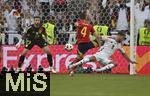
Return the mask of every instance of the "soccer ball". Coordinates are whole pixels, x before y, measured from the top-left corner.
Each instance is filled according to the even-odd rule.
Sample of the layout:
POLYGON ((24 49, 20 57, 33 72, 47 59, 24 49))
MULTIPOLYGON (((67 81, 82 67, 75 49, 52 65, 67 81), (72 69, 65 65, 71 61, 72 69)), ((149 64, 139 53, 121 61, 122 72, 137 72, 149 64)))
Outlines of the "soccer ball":
POLYGON ((73 49, 73 45, 69 43, 68 42, 65 46, 65 48, 67 51, 71 51, 73 49))

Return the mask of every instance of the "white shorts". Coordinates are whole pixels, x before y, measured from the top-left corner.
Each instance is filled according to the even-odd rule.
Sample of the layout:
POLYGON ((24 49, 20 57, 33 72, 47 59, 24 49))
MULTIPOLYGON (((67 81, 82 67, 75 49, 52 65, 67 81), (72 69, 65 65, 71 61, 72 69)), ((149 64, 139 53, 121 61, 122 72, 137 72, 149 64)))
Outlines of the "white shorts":
POLYGON ((106 54, 101 52, 98 52, 94 54, 95 57, 97 61, 103 65, 106 65, 111 63, 113 61, 110 59, 109 58, 106 54))

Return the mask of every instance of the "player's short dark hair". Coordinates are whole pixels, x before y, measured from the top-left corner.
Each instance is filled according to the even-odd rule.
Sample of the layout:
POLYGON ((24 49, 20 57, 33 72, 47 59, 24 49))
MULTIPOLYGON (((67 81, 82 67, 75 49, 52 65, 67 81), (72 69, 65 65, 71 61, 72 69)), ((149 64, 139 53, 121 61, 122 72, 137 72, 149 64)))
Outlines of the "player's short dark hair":
POLYGON ((126 36, 126 33, 124 32, 118 31, 118 35, 125 36, 126 36))
POLYGON ((34 20, 36 18, 42 19, 41 18, 40 16, 34 16, 34 20))
POLYGON ((150 23, 150 19, 149 20, 148 18, 147 23, 150 23))
POLYGON ((86 15, 87 11, 82 11, 84 12, 79 12, 80 18, 81 19, 86 19, 86 15))

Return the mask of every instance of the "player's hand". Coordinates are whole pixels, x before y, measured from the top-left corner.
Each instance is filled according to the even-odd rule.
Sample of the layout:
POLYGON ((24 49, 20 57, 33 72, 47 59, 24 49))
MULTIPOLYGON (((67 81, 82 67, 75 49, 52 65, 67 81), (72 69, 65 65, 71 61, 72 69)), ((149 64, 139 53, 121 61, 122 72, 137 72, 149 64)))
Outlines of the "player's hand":
POLYGON ((132 64, 139 64, 135 61, 131 61, 132 64))
POLYGON ((23 39, 19 39, 19 42, 15 45, 17 49, 20 47, 22 40, 23 39))
POLYGON ((77 22, 75 22, 75 26, 79 26, 79 23, 77 22))
POLYGON ((45 40, 48 45, 50 45, 52 44, 49 44, 49 40, 47 39, 45 39, 45 40))
POLYGON ((19 48, 21 44, 19 43, 18 43, 14 46, 18 49, 19 48))

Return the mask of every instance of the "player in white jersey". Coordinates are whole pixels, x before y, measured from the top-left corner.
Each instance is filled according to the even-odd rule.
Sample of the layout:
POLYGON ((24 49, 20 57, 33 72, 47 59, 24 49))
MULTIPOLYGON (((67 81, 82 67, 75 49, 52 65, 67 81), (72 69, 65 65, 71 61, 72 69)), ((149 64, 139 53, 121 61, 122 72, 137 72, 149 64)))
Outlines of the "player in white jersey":
POLYGON ((70 65, 67 67, 71 70, 70 75, 72 75, 74 73, 73 68, 74 68, 79 65, 81 65, 88 62, 96 61, 101 62, 99 63, 103 65, 104 66, 99 69, 94 70, 97 72, 101 72, 107 70, 108 70, 116 66, 117 64, 112 60, 111 60, 110 56, 117 50, 119 50, 124 57, 131 63, 135 63, 134 61, 130 60, 130 59, 125 53, 124 49, 122 47, 123 44, 122 43, 125 39, 126 35, 124 33, 120 32, 118 32, 117 36, 113 38, 114 37, 101 37, 101 40, 99 40, 99 44, 102 42, 100 41, 104 41, 103 47, 102 45, 99 50, 92 56, 88 58, 84 58, 80 61, 71 65, 70 65))

